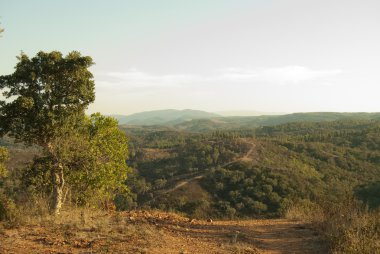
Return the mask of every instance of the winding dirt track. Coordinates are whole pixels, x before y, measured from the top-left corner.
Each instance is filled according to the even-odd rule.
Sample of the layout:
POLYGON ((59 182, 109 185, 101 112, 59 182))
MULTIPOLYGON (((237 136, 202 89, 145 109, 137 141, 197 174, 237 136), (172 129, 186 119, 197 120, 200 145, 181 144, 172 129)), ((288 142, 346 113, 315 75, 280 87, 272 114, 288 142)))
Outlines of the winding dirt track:
POLYGON ((204 176, 204 174, 200 175, 199 175, 186 180, 181 181, 174 186, 173 188, 162 191, 161 194, 166 194, 174 191, 196 180, 202 179, 204 176))
MULTIPOLYGON (((191 178, 180 181, 173 187, 169 189, 160 191, 158 194, 160 195, 169 193, 173 192, 182 187, 196 180, 198 180, 204 178, 205 174, 200 174, 202 175, 197 175, 191 178)), ((249 150, 242 156, 234 160, 224 164, 221 166, 222 168, 233 164, 240 161, 251 161, 252 159, 251 157, 254 152, 256 147, 255 143, 248 141, 245 142, 251 146, 249 150)), ((180 175, 176 177, 179 179, 181 179, 180 175)))
POLYGON ((223 165, 221 166, 224 167, 225 167, 233 164, 240 161, 250 161, 252 160, 252 156, 255 151, 256 147, 256 144, 253 142, 245 140, 247 144, 249 144, 251 146, 249 150, 242 156, 234 160, 223 165))

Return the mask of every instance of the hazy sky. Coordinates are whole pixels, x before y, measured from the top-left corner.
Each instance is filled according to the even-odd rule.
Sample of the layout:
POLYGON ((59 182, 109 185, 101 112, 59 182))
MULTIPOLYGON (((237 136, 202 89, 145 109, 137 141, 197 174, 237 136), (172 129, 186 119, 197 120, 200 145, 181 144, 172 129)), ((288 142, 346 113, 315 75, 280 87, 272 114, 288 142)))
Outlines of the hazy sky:
POLYGON ((90 112, 128 114, 141 111, 170 108, 183 109, 188 108, 212 111, 239 110, 252 110, 273 112, 338 111, 380 111, 380 0, 181 0, 60 0, 0 0, 0 22, 5 31, 0 39, 0 75, 12 73, 20 50, 33 57, 39 51, 59 50, 65 53, 75 49, 94 58, 96 65, 91 69, 95 76, 96 86, 96 101, 90 108, 90 112))

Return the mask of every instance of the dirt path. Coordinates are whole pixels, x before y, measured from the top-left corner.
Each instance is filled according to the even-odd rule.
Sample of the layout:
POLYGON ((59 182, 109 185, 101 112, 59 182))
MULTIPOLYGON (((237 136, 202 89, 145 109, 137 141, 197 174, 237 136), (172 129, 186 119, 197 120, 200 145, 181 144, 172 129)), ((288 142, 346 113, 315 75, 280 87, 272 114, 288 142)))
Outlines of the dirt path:
POLYGON ((257 249, 259 253, 273 254, 282 253, 308 253, 312 254, 323 253, 328 253, 327 249, 323 247, 323 243, 315 232, 310 227, 310 226, 304 223, 282 219, 277 219, 275 220, 253 220, 237 222, 232 221, 224 222, 216 222, 219 224, 234 227, 239 231, 238 240, 240 236, 241 241, 251 242, 257 249))
POLYGON ((307 225, 301 222, 277 219, 278 220, 257 220, 235 221, 217 221, 210 223, 199 221, 192 225, 184 228, 180 227, 176 227, 170 231, 171 240, 162 246, 152 249, 152 253, 202 253, 206 254, 215 253, 230 253, 275 254, 327 254, 328 250, 315 232, 307 225))
POLYGON ((204 174, 200 175, 199 175, 186 180, 184 180, 176 184, 173 188, 162 191, 161 194, 166 194, 174 191, 184 186, 193 181, 201 179, 204 177, 204 174))
POLYGON ((193 220, 174 214, 155 211, 133 211, 127 212, 115 213, 111 215, 101 214, 87 217, 85 224, 81 224, 77 217, 70 213, 65 221, 45 223, 36 225, 23 226, 17 229, 3 230, 0 234, 0 253, 13 253, 17 254, 36 253, 119 253, 172 254, 187 253, 207 254, 218 253, 225 254, 229 253, 244 254, 277 254, 281 253, 288 254, 308 254, 329 253, 318 236, 306 223, 281 219, 269 220, 238 220, 208 222, 203 220, 193 220))
POLYGON ((253 154, 254 153, 256 148, 256 144, 253 142, 246 141, 248 142, 247 143, 251 145, 251 147, 247 153, 240 159, 243 160, 252 160, 252 158, 251 158, 253 154))
MULTIPOLYGON (((251 157, 254 152, 256 147, 255 143, 254 143, 250 141, 247 141, 245 142, 251 146, 249 150, 242 156, 234 160, 224 164, 220 167, 225 167, 233 164, 240 161, 251 161, 252 159, 251 157)), ((158 192, 158 196, 159 195, 165 194, 173 192, 178 189, 190 183, 190 182, 204 178, 205 174, 200 174, 202 175, 197 175, 189 179, 183 180, 179 182, 173 187, 169 189, 158 192)), ((181 176, 177 176, 178 180, 179 179, 183 178, 181 176)))
POLYGON ((252 156, 255 151, 256 147, 256 144, 254 142, 245 140, 245 142, 251 146, 249 150, 242 156, 230 162, 223 164, 222 167, 225 167, 233 164, 240 161, 252 161, 252 156))

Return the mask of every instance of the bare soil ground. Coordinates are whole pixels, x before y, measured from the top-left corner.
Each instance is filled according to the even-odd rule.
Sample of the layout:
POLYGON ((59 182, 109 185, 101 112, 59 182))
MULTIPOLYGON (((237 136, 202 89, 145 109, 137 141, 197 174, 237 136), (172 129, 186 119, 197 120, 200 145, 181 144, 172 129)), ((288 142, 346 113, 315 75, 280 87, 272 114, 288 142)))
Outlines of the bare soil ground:
POLYGON ((319 237, 308 225, 301 222, 280 219, 272 220, 244 220, 216 221, 210 222, 202 220, 191 220, 176 214, 151 211, 113 212, 109 214, 97 211, 80 211, 70 212, 66 211, 58 218, 51 217, 28 223, 16 229, 0 229, 0 253, 13 253, 17 254, 34 253, 149 253, 155 254, 170 253, 208 253, 328 253, 319 237))

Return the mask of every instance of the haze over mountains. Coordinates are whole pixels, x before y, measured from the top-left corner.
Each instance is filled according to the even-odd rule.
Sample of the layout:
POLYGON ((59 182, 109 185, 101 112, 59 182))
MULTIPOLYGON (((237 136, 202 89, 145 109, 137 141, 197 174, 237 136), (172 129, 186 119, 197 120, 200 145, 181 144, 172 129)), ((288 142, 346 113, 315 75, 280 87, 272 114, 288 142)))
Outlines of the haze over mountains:
POLYGON ((218 117, 220 117, 220 115, 203 111, 187 109, 183 110, 167 109, 166 110, 162 110, 148 111, 137 113, 130 115, 126 116, 120 115, 113 115, 119 122, 119 124, 140 125, 172 125, 196 119, 208 119, 218 117))
POLYGON ((228 110, 226 111, 219 111, 215 112, 215 113, 225 117, 234 116, 254 116, 271 115, 282 115, 287 114, 289 113, 281 112, 265 112, 261 111, 243 110, 228 110))
POLYGON ((318 122, 325 121, 348 120, 380 120, 380 113, 349 113, 327 112, 297 113, 278 115, 266 115, 244 116, 224 116, 214 113, 204 111, 187 109, 183 110, 168 109, 164 110, 149 111, 133 114, 128 116, 118 115, 114 115, 112 116, 119 120, 119 125, 152 126, 162 126, 189 131, 206 131, 228 129, 243 129, 262 126, 270 126, 292 122, 318 122))

